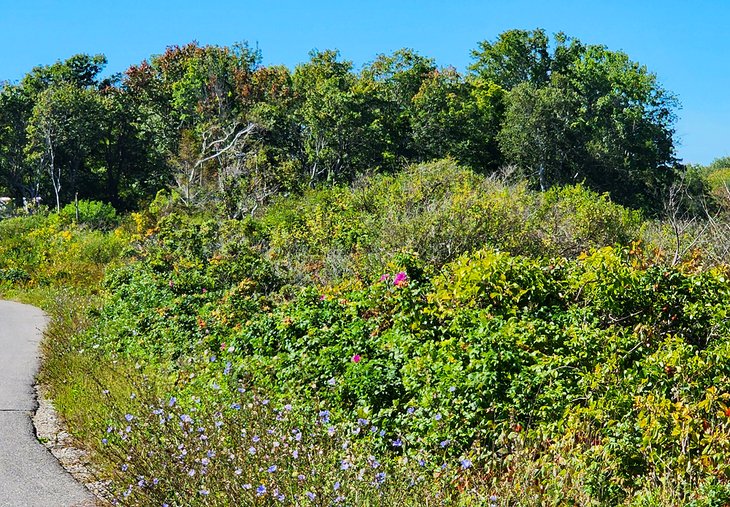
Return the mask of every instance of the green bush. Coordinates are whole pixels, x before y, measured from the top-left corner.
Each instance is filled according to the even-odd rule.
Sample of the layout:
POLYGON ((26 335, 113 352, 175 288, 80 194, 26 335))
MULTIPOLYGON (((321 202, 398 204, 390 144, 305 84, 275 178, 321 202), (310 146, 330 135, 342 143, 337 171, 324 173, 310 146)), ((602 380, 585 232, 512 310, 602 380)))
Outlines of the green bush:
POLYGON ((463 254, 485 247, 491 247, 518 255, 537 256, 575 256, 592 248, 617 244, 626 244, 640 236, 641 214, 612 203, 606 195, 599 195, 581 186, 555 188, 543 194, 528 191, 524 184, 510 184, 494 179, 484 178, 447 160, 412 167, 394 176, 375 176, 352 189, 336 187, 311 190, 303 195, 280 200, 262 218, 270 234, 272 252, 295 273, 307 274, 316 281, 326 283, 353 277, 372 278, 383 270, 388 260, 400 252, 414 252, 426 264, 436 269, 463 254))
POLYGON ((93 229, 108 230, 112 229, 119 224, 119 219, 113 206, 97 201, 92 201, 82 200, 75 203, 68 204, 61 209, 59 213, 59 218, 61 223, 66 226, 72 224, 83 225, 93 229))

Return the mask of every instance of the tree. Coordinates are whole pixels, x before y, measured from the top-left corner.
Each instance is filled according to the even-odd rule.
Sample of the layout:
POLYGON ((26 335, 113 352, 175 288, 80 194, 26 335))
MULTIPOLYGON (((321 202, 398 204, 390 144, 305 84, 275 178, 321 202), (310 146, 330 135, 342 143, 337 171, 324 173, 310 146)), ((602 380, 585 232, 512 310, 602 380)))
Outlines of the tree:
POLYGON ((519 165, 525 173, 538 175, 540 187, 579 180, 599 191, 608 191, 619 202, 639 207, 654 208, 661 202, 660 195, 668 189, 676 175, 676 160, 673 141, 676 100, 657 83, 656 76, 621 52, 610 51, 603 46, 585 45, 562 34, 557 34, 552 44, 542 30, 529 31, 513 30, 500 35, 495 43, 481 42, 479 50, 472 52, 476 61, 470 68, 473 78, 491 81, 509 90, 507 111, 500 135, 500 145, 504 150, 507 162, 519 165))
POLYGON ((413 126, 414 116, 414 98, 420 91, 424 83, 431 78, 436 69, 434 60, 420 55, 413 50, 404 48, 396 51, 391 55, 380 55, 371 63, 364 68, 360 77, 368 88, 373 107, 377 108, 377 116, 385 137, 385 149, 382 155, 384 165, 393 168, 405 161, 415 159, 423 149, 414 138, 413 126))
POLYGON ((454 69, 449 68, 433 72, 429 79, 425 80, 417 94, 413 98, 413 112, 412 123, 414 144, 418 147, 418 157, 423 160, 450 157, 478 171, 487 172, 497 169, 501 160, 496 141, 496 136, 501 115, 503 90, 496 85, 478 80, 465 81, 454 69))
POLYGON ((581 164, 586 157, 582 150, 583 136, 579 118, 580 98, 568 89, 556 86, 537 87, 527 81, 512 89, 508 96, 508 104, 502 128, 498 136, 500 146, 507 160, 516 165, 527 179, 544 191, 554 184, 575 181, 580 175, 581 164))
POLYGON ((18 201, 23 197, 33 199, 39 196, 41 181, 38 174, 29 169, 25 162, 24 153, 24 148, 27 142, 26 132, 27 122, 32 110, 33 104, 29 96, 17 85, 5 84, 0 90, 0 192, 6 192, 18 201))
POLYGON ((352 62, 338 60, 339 54, 335 51, 315 52, 310 53, 310 61, 296 67, 293 77, 294 90, 298 97, 296 116, 301 126, 301 133, 304 165, 310 185, 322 180, 332 182, 352 179, 358 169, 370 168, 382 152, 381 146, 383 141, 382 129, 375 116, 371 101, 373 96, 368 87, 357 81, 356 76, 351 72, 352 62))
POLYGON ((89 89, 81 89, 69 84, 51 85, 38 95, 27 129, 30 142, 27 149, 30 160, 36 162, 47 171, 54 192, 57 210, 60 210, 63 188, 68 185, 72 196, 78 192, 79 188, 78 184, 87 156, 91 154, 99 142, 99 122, 101 115, 101 106, 98 94, 89 89))
POLYGON ((523 83, 527 82, 539 87, 549 82, 551 68, 553 60, 549 50, 549 39, 544 30, 538 29, 533 31, 519 30, 511 30, 500 34, 495 42, 483 41, 478 43, 479 49, 472 51, 472 57, 476 60, 469 68, 472 73, 485 81, 494 83, 504 89, 509 90, 523 83))

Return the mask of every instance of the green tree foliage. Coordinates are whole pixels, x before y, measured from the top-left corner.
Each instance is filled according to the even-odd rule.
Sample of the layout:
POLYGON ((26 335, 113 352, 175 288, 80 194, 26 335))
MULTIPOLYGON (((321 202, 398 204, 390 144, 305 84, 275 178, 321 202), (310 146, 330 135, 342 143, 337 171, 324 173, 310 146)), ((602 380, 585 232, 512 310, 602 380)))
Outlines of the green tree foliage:
POLYGON ((472 56, 476 61, 469 67, 472 72, 488 82, 493 82, 506 90, 510 90, 520 84, 526 82, 538 87, 548 83, 553 59, 549 50, 549 39, 544 30, 527 31, 523 30, 510 30, 499 35, 495 42, 483 41, 478 44, 479 49, 472 51, 472 56))
POLYGON ((357 172, 377 163, 383 141, 382 129, 374 114, 372 95, 353 73, 351 62, 339 60, 338 52, 330 50, 310 53, 310 61, 297 67, 293 75, 293 87, 299 99, 295 114, 300 121, 304 164, 310 184, 320 181, 334 182, 351 180, 357 172))
POLYGON ((501 35, 495 43, 483 42, 473 54, 476 61, 470 68, 474 76, 495 82, 510 91, 505 119, 500 134, 500 141, 508 162, 516 164, 539 187, 579 180, 601 191, 609 191, 618 201, 636 206, 649 208, 661 201, 660 197, 676 175, 672 168, 676 162, 673 143, 675 98, 659 85, 654 75, 621 52, 610 51, 602 46, 586 46, 561 34, 556 35, 553 48, 543 30, 529 31, 512 30, 501 35))
POLYGON ((497 128, 502 110, 503 89, 493 84, 480 81, 466 81, 453 69, 444 69, 439 72, 434 72, 422 85, 417 95, 413 96, 413 113, 412 117, 413 141, 418 148, 419 158, 425 160, 450 157, 477 170, 490 173, 499 168, 501 158, 496 141, 497 128))
POLYGON ((27 124, 33 104, 33 100, 24 93, 21 87, 13 85, 5 85, 0 91, 0 190, 6 195, 14 195, 18 201, 23 195, 27 198, 39 196, 41 181, 33 165, 26 165, 23 152, 27 141, 26 132, 27 124))
POLYGON ((62 191, 66 191, 64 200, 69 201, 82 187, 83 180, 91 176, 91 172, 84 166, 99 142, 98 127, 100 123, 101 107, 99 96, 90 90, 76 87, 70 84, 60 84, 51 86, 40 93, 36 101, 28 126, 28 135, 31 141, 28 147, 29 158, 40 165, 48 173, 55 197, 57 211, 60 210, 62 191))
POLYGON ((396 171, 411 163, 447 157, 486 175, 512 165, 535 189, 580 182, 625 204, 654 211, 679 171, 673 145, 674 98, 660 87, 654 75, 622 53, 578 41, 560 33, 551 40, 544 31, 511 30, 478 45, 469 73, 465 77, 450 67, 438 68, 433 60, 406 48, 378 57, 358 72, 335 51, 315 51, 292 71, 282 66, 261 66, 261 53, 244 43, 228 47, 191 45, 173 46, 116 76, 100 77, 107 60, 101 55, 78 55, 48 66, 36 67, 17 84, 3 84, 0 93, 0 182, 17 202, 40 195, 60 206, 78 191, 128 209, 152 197, 162 188, 175 186, 190 206, 217 207, 230 218, 253 214, 279 193, 297 192, 319 184, 351 183, 367 173, 396 171))

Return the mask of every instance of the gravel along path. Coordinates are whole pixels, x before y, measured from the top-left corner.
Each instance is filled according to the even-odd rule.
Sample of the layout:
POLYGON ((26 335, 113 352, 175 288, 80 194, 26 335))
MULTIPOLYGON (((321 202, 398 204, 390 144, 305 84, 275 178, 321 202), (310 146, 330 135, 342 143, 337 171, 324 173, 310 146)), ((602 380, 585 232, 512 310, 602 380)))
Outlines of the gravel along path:
POLYGON ((38 441, 31 418, 38 407, 33 386, 39 363, 39 345, 47 319, 43 312, 35 307, 7 301, 0 301, 0 507, 83 507, 96 505, 95 497, 83 486, 74 480, 70 474, 64 470, 50 452, 38 441))

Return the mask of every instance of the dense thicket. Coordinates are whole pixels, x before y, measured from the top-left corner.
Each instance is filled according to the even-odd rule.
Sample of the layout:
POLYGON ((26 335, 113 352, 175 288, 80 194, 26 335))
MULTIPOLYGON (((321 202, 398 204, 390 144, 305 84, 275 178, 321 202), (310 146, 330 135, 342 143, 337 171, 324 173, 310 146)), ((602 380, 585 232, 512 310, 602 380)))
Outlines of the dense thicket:
MULTIPOLYGON (((660 230, 676 231, 671 220, 655 224, 581 185, 557 187, 542 192, 443 162, 415 165, 395 175, 374 175, 356 184, 307 189, 302 195, 280 196, 253 217, 226 219, 186 207, 177 192, 161 192, 148 207, 108 233, 119 220, 111 207, 83 201, 56 212, 0 220, 0 293, 48 291, 57 324, 47 341, 43 375, 73 431, 92 451, 112 497, 121 505, 330 505, 338 501, 346 505, 723 505, 729 500, 730 271, 712 258, 692 227, 680 234, 681 257, 660 230), (91 289, 97 303, 83 316, 69 289, 91 289), (77 334, 59 334, 63 325, 77 334)), ((728 252, 728 235, 714 239, 728 252)), ((715 217, 727 227, 727 215, 715 217)))
POLYGON ((544 190, 555 184, 580 182, 625 204, 652 209, 677 172, 673 138, 675 99, 659 85, 654 75, 622 53, 557 34, 552 42, 543 31, 511 30, 478 45, 470 71, 463 75, 450 67, 438 68, 434 61, 406 48, 377 58, 358 71, 335 51, 312 51, 310 59, 293 70, 280 66, 262 66, 260 54, 244 44, 228 47, 189 45, 172 47, 117 76, 103 77, 104 56, 77 55, 52 65, 36 67, 18 83, 5 83, 0 90, 0 193, 12 196, 18 204, 42 196, 43 202, 60 207, 77 197, 100 199, 122 208, 132 208, 166 186, 176 186, 187 203, 200 204, 215 199, 231 218, 253 212, 276 193, 295 191, 321 182, 348 183, 364 173, 396 171, 408 163, 450 157, 485 175, 511 165, 535 187, 544 190))

